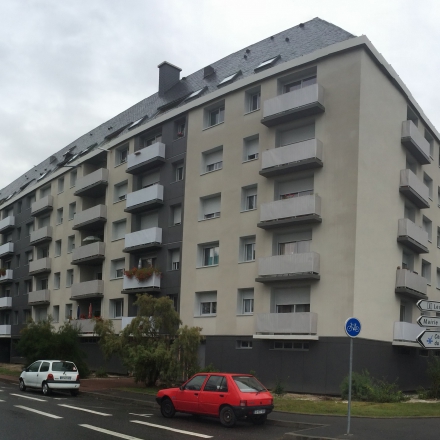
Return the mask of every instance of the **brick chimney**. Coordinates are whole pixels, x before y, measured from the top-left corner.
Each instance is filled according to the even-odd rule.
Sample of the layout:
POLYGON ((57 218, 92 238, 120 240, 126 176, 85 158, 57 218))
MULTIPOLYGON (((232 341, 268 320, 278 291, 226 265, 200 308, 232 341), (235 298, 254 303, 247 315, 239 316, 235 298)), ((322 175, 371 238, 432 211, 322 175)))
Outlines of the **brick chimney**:
POLYGON ((167 91, 173 86, 179 82, 180 78, 180 73, 182 69, 166 61, 165 61, 158 65, 159 71, 159 95, 163 95, 167 91))

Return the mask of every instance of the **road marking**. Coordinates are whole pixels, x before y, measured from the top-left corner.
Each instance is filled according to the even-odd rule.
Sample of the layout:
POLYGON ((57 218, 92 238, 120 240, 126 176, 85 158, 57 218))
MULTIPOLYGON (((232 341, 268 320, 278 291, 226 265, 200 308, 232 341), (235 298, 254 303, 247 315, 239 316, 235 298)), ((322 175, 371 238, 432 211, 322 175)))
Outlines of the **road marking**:
POLYGON ((212 438, 213 436, 187 431, 177 429, 168 427, 166 426, 154 424, 142 421, 136 421, 134 420, 129 422, 136 423, 146 425, 148 426, 157 428, 171 431, 179 433, 193 436, 203 438, 212 438))
POLYGON ((139 416, 144 417, 150 417, 154 414, 142 414, 128 413, 131 415, 139 416))
POLYGON ((4 400, 0 400, 0 402, 4 402, 4 400))
POLYGON ((59 416, 54 415, 44 412, 40 411, 27 407, 19 405, 15 405, 15 407, 19 408, 32 412, 48 417, 58 419, 64 418, 59 416))
POLYGON ((99 415, 106 416, 113 416, 110 414, 104 413, 91 410, 83 408, 76 407, 64 404, 58 404, 58 406, 60 406, 73 409, 87 412, 99 415))
POLYGON ((143 440, 136 437, 135 437, 112 431, 86 424, 81 424, 78 426, 80 426, 93 430, 100 432, 117 437, 127 440, 143 440))
POLYGON ((10 393, 10 395, 19 397, 31 400, 39 401, 43 402, 47 402, 47 400, 39 399, 40 398, 35 398, 19 394, 10 393))

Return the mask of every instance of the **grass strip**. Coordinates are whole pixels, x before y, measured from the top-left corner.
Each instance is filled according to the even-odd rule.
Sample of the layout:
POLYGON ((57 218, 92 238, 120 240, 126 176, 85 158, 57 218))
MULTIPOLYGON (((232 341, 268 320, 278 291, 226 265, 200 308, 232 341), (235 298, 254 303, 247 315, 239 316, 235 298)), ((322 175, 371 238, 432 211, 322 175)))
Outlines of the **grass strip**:
POLYGON ((14 370, 2 367, 0 367, 0 375, 5 375, 10 376, 19 377, 21 373, 21 371, 14 370))

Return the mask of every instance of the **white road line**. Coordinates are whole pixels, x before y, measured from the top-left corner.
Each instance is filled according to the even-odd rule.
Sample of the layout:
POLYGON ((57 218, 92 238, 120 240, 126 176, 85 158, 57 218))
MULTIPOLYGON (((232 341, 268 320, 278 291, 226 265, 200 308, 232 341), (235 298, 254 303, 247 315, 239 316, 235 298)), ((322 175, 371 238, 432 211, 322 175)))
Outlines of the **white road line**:
POLYGON ((39 399, 40 398, 35 398, 19 394, 10 393, 10 395, 15 396, 16 396, 27 399, 32 400, 44 402, 47 402, 47 400, 39 399))
POLYGON ((131 415, 139 416, 144 417, 150 417, 154 414, 142 414, 128 413, 131 415))
POLYGON ((91 413, 103 416, 113 416, 110 414, 104 413, 91 410, 83 408, 76 407, 64 404, 58 404, 58 406, 60 406, 77 410, 91 413))
POLYGON ((157 428, 171 431, 179 433, 193 436, 203 438, 212 438, 213 436, 187 431, 177 429, 168 427, 166 426, 149 423, 147 422, 133 420, 129 422, 136 423, 146 425, 148 426, 157 428))
POLYGON ((64 418, 59 416, 54 415, 44 412, 40 411, 27 407, 19 405, 15 405, 15 407, 19 408, 32 412, 48 417, 58 419, 64 418))
POLYGON ((119 433, 90 425, 86 424, 82 424, 78 425, 92 430, 93 430, 117 437, 127 440, 143 440, 136 437, 131 436, 120 433, 119 433))
POLYGON ((6 402, 4 400, 0 400, 0 402, 6 402))

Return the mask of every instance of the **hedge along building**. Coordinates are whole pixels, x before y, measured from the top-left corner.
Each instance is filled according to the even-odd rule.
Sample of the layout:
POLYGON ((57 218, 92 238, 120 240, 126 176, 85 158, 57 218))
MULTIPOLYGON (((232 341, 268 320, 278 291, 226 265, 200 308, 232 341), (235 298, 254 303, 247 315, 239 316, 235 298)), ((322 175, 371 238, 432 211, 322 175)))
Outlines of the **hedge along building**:
MULTIPOLYGON (((224 371, 255 371, 270 386, 278 376, 290 390, 335 393, 345 372, 349 346, 342 327, 346 318, 355 315, 363 322, 362 338, 357 341, 355 366, 392 379, 398 376, 404 388, 413 388, 424 369, 424 352, 416 348, 415 301, 419 298, 437 299, 437 290, 429 283, 438 265, 432 235, 435 220, 432 191, 437 187, 438 134, 399 78, 365 36, 357 38, 335 26, 317 18, 249 46, 180 80, 180 68, 166 62, 159 65, 159 91, 77 140, 1 190, 2 265, 8 269, 0 279, 1 292, 0 329, 3 358, 17 359, 10 345, 29 315, 39 320, 51 313, 59 324, 79 313, 87 318, 91 303, 93 314, 113 319, 117 331, 135 314, 135 292, 172 296, 184 324, 202 326, 206 341, 201 350, 201 361, 224 371), (141 283, 123 276, 123 268, 154 265, 163 275, 141 283)), ((93 336, 91 320, 79 320, 84 338, 93 336)), ((99 363, 92 341, 89 348, 91 362, 99 363)))

